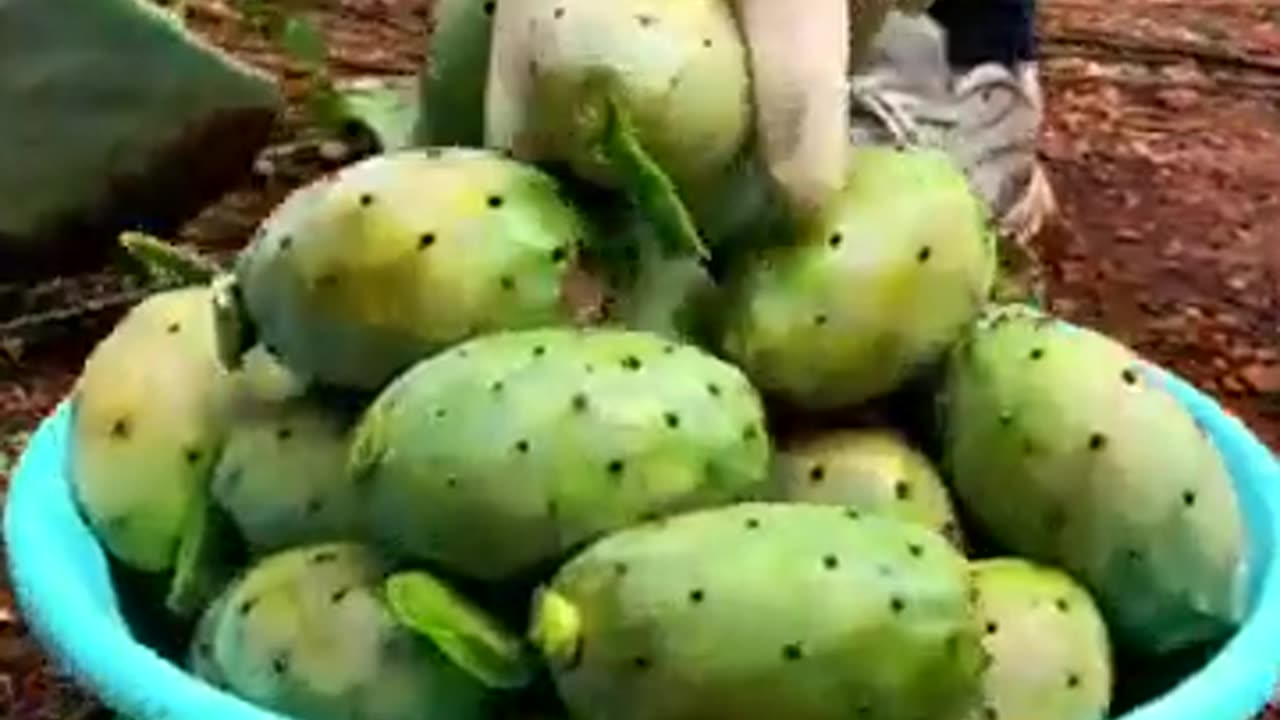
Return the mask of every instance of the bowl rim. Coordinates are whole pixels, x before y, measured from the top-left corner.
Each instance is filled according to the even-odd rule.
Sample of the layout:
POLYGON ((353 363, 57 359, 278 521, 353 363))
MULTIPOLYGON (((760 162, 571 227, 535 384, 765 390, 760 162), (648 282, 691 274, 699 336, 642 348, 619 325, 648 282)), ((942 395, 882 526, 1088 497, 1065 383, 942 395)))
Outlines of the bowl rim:
MULTIPOLYGON (((107 705, 138 720, 196 720, 214 716, 226 720, 294 720, 212 687, 132 638, 110 587, 106 555, 77 511, 67 477, 65 445, 72 412, 70 400, 65 398, 32 435, 14 470, 4 508, 3 536, 15 599, 33 637, 52 659, 107 705)), ((1250 616, 1207 663, 1167 692, 1111 720, 1245 720, 1265 707, 1280 681, 1280 583, 1280 461, 1233 413, 1170 371, 1149 364, 1149 371, 1183 404, 1219 447, 1242 499, 1256 562, 1250 616)))

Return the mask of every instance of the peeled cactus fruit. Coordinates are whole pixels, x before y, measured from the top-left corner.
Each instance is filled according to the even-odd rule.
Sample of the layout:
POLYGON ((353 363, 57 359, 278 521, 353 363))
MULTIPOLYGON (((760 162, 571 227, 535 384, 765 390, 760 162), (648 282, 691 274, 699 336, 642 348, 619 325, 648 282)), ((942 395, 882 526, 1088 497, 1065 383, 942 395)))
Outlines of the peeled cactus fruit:
POLYGON ((309 720, 461 720, 487 717, 490 697, 486 689, 439 653, 433 645, 396 622, 382 597, 382 581, 389 566, 372 551, 352 543, 330 543, 304 546, 274 554, 258 562, 211 607, 192 651, 193 665, 236 694, 267 709, 309 720))
POLYGON ((522 160, 567 162, 581 177, 610 186, 620 181, 598 146, 605 122, 600 92, 612 92, 635 129, 637 140, 678 186, 702 183, 719 174, 742 149, 752 126, 748 59, 730 6, 723 0, 560 0, 509 0, 498 4, 487 108, 487 143, 512 150, 522 160))
POLYGON ((1109 636, 1102 616, 1089 593, 1064 572, 1014 558, 1000 558, 972 564, 977 613, 985 630, 984 647, 992 660, 984 676, 984 708, 972 720, 1107 720, 1114 680, 1109 636))
POLYGON ((414 362, 452 344, 486 332, 569 323, 577 312, 562 298, 562 288, 574 264, 585 229, 580 216, 561 196, 551 176, 486 150, 453 148, 403 151, 371 157, 296 192, 275 211, 237 264, 237 290, 232 292, 261 342, 300 375, 334 386, 375 391, 414 362))
POLYGON ((966 560, 938 534, 922 527, 833 506, 744 502, 736 506, 698 511, 623 530, 594 543, 569 562, 537 596, 531 634, 547 658, 559 692, 574 716, 586 720, 656 720, 721 717, 739 720, 844 720, 863 717, 881 720, 963 720, 978 707, 982 667, 981 632, 970 609, 970 582, 966 560))
POLYGON ((918 371, 940 360, 985 303, 996 269, 993 242, 987 226, 988 213, 960 170, 941 151, 866 147, 856 150, 845 188, 812 222, 799 242, 770 250, 732 274, 722 344, 729 358, 738 363, 761 389, 806 410, 854 406, 897 389, 918 371))
POLYGON ((770 449, 760 397, 737 369, 694 347, 636 331, 562 328, 496 334, 473 340, 417 365, 392 383, 373 404, 357 427, 352 454, 353 478, 366 489, 376 531, 397 549, 460 574, 483 580, 505 580, 539 568, 581 543, 649 516, 721 503, 763 491, 770 449))
POLYGON ((363 518, 358 491, 346 471, 350 419, 309 397, 239 407, 213 479, 212 495, 227 512, 250 547, 259 552, 277 550, 296 545, 325 541, 361 539, 363 518))
POLYGON ((225 438, 227 377, 216 358, 209 290, 201 286, 155 293, 130 310, 88 356, 73 393, 70 475, 78 505, 107 550, 124 564, 148 573, 171 569, 185 526, 197 508, 225 438))
POLYGON ((1224 636, 1240 622, 1245 611, 1247 573, 1241 510, 1222 457, 1191 416, 1144 368, 1144 361, 1128 347, 1094 330, 1069 325, 1025 305, 992 306, 956 348, 943 401, 946 456, 958 499, 992 538, 1015 554, 1060 566, 1087 585, 1103 610, 1116 641, 1137 652, 1163 653, 1224 636))
POLYGON ((775 455, 773 476, 777 492, 785 501, 848 506, 864 512, 879 514, 922 525, 942 534, 958 546, 964 545, 961 530, 949 492, 930 460, 894 431, 879 429, 829 431, 800 438, 783 446, 775 455))

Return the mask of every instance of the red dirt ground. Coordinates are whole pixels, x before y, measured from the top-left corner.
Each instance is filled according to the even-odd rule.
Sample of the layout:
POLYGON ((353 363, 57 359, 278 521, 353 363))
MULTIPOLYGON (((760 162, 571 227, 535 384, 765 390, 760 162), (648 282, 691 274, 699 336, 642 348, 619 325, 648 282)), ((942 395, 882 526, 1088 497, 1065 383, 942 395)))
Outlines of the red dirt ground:
MULTIPOLYGON (((1049 112, 1042 149, 1060 197, 1063 217, 1040 238, 1054 309, 1072 319, 1094 325, 1134 345, 1215 394, 1250 423, 1273 448, 1280 448, 1280 242, 1280 67, 1280 0, 1052 0, 1043 3, 1044 74, 1049 112)), ((0 286, 0 483, 4 474, 4 456, 68 388, 88 347, 110 326, 129 290, 117 275, 108 273, 22 288, 0 286), (65 312, 84 305, 88 297, 100 302, 99 312, 65 312), (14 320, 35 311, 45 315, 35 327, 14 320)), ((426 0, 331 0, 319 17, 332 43, 337 70, 344 74, 401 73, 416 70, 426 38, 426 0)), ((30 720, 88 720, 99 713, 94 703, 51 672, 25 634, 7 592, 0 586, 0 717, 30 720)), ((185 229, 183 236, 212 249, 235 250, 258 220, 288 190, 325 165, 293 154, 267 167, 185 229)), ((218 0, 191 2, 191 24, 220 45, 279 75, 297 96, 298 74, 242 29, 234 13, 218 0)), ((295 113, 281 132, 280 142, 293 144, 302 125, 295 113)))

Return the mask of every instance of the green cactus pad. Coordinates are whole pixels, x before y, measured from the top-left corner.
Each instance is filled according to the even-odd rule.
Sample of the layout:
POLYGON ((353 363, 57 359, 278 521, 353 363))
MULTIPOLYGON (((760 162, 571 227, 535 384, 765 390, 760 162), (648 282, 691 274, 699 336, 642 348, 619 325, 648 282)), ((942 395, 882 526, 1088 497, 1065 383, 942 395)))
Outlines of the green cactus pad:
POLYGON ((976 608, 985 633, 983 644, 992 661, 984 676, 984 716, 1001 720, 1104 720, 1108 715, 1114 681, 1110 642, 1104 620, 1089 593, 1062 571, 1014 558, 1002 558, 973 563, 976 608))
POLYGON ((357 428, 352 453, 353 476, 367 490, 374 526, 396 549, 481 580, 502 580, 535 570, 587 540, 650 516, 725 502, 764 491, 770 447, 760 397, 737 369, 698 349, 648 333, 621 330, 561 328, 495 334, 473 340, 418 364, 391 384, 371 406, 357 428))
POLYGON ((446 145, 481 147, 484 143, 485 84, 488 74, 493 26, 494 3, 483 0, 437 0, 431 4, 432 26, 425 63, 419 75, 420 110, 413 137, 416 144, 424 146, 442 146, 446 145))
POLYGON ((697 511, 620 531, 589 546, 560 569, 538 598, 532 635, 542 644, 559 692, 574 716, 586 720, 662 720, 697 717, 730 717, 740 720, 846 720, 855 716, 889 720, 966 720, 979 705, 982 664, 981 632, 970 610, 970 583, 967 562, 940 535, 915 525, 832 506, 749 503, 697 511))
POLYGON ((385 584, 385 592, 390 609, 402 624, 430 639, 445 656, 489 687, 497 689, 516 689, 526 686, 532 679, 534 670, 523 643, 465 597, 427 573, 416 572, 401 572, 388 578, 385 584))
POLYGON ((958 168, 940 151, 866 147, 857 149, 845 188, 795 242, 769 250, 740 266, 730 279, 722 343, 727 356, 740 365, 760 388, 804 409, 830 409, 853 406, 896 390, 919 371, 940 360, 983 305, 990 291, 995 269, 993 237, 987 229, 988 214, 958 168))
POLYGON ((777 491, 785 501, 840 505, 923 525, 944 535, 962 549, 964 545, 963 535, 949 492, 930 460, 895 431, 884 429, 828 431, 803 437, 784 445, 775 456, 773 476, 777 491))
POLYGON ((1067 325, 1028 306, 1010 305, 991 307, 955 349, 943 400, 946 463, 959 500, 985 532, 1012 553, 1062 567, 1080 580, 1096 598, 1117 641, 1137 652, 1164 653, 1226 636, 1244 615, 1247 574, 1242 513, 1223 459, 1189 413, 1166 390, 1148 378, 1141 358, 1128 347, 1094 330, 1067 325))

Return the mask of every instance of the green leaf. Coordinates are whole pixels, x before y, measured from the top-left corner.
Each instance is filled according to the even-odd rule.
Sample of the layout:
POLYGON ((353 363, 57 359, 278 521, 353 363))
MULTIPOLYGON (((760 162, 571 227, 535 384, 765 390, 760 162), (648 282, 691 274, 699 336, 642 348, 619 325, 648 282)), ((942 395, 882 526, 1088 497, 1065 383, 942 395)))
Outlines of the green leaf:
POLYGON ((394 574, 385 582, 387 600, 393 614, 401 624, 430 639, 447 658, 489 687, 497 689, 514 689, 523 687, 533 680, 534 668, 523 642, 498 624, 492 617, 457 592, 427 573, 418 570, 394 574))
POLYGON ((279 34, 279 42, 283 50, 293 58, 314 66, 323 66, 328 58, 328 45, 323 35, 314 24, 305 18, 297 16, 290 16, 285 19, 279 34))
POLYGON ((692 253, 703 259, 709 258, 709 253, 700 236, 691 214, 680 196, 675 184, 643 147, 627 112, 618 101, 607 80, 598 90, 597 101, 601 103, 604 117, 601 149, 610 164, 620 177, 626 194, 635 202, 653 225, 669 251, 675 253, 692 253))
POLYGON ((132 259, 136 260, 153 278, 160 280, 172 279, 191 284, 205 284, 222 271, 215 262, 194 252, 180 248, 173 244, 141 232, 126 231, 119 235, 119 243, 132 259))

